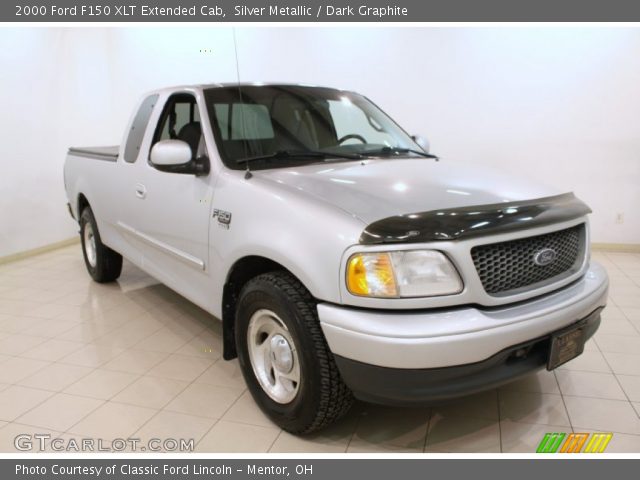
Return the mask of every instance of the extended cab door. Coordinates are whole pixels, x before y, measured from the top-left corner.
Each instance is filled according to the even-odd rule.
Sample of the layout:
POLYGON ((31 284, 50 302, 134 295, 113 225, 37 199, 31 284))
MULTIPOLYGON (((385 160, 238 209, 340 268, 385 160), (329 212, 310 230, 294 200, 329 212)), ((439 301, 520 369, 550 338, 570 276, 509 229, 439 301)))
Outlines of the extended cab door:
POLYGON ((185 141, 191 148, 194 157, 209 156, 202 132, 200 118, 204 111, 200 109, 193 92, 174 93, 168 97, 155 124, 148 126, 154 130, 151 141, 140 155, 135 179, 132 192, 135 218, 130 226, 132 234, 142 246, 142 261, 144 269, 170 287, 197 303, 203 298, 208 282, 202 281, 208 273, 209 263, 208 235, 213 191, 211 175, 196 176, 192 174, 170 173, 157 170, 150 162, 149 156, 154 144, 162 140, 173 139, 185 141))

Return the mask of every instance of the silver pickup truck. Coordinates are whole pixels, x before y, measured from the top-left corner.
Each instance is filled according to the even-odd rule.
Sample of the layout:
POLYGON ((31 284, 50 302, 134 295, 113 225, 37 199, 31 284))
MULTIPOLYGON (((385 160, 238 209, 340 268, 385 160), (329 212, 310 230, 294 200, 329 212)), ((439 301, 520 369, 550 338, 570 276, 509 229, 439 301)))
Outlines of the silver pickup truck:
POLYGON ((370 100, 354 92, 310 86, 249 84, 174 87, 149 93, 137 106, 120 147, 70 148, 63 172, 71 213, 79 223, 85 262, 90 275, 98 282, 114 281, 120 276, 123 256, 223 322, 224 359, 238 358, 248 386, 257 404, 283 429, 299 434, 325 427, 348 411, 354 398, 396 406, 426 404, 495 387, 542 368, 551 370, 581 354, 586 340, 597 330, 607 298, 608 280, 603 268, 590 260, 588 207, 571 193, 429 153, 427 142, 406 132, 370 100))

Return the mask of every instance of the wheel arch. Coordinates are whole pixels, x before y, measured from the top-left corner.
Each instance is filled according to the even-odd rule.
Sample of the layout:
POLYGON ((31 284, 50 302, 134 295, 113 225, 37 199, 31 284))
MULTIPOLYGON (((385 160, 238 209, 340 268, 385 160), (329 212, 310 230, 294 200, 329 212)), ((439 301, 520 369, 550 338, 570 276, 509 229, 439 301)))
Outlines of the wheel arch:
POLYGON ((80 192, 77 197, 77 213, 77 217, 78 221, 80 221, 80 217, 84 208, 89 207, 91 206, 87 198, 84 193, 80 192))
POLYGON ((284 271, 290 274, 304 285, 304 282, 289 269, 280 263, 264 256, 256 255, 249 255, 236 260, 230 269, 223 288, 222 303, 223 343, 223 358, 228 361, 237 357, 235 341, 235 313, 239 294, 246 283, 257 276, 266 273, 276 271, 284 271))

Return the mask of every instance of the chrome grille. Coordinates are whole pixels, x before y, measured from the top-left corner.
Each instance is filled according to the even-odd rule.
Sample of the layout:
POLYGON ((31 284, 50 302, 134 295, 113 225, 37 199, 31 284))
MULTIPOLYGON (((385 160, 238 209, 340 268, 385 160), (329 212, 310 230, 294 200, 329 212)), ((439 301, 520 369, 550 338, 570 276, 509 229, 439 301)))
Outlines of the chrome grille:
POLYGON ((534 288, 558 281, 576 272, 580 267, 584 258, 585 246, 585 225, 581 224, 577 226, 551 233, 510 241, 473 247, 471 253, 473 261, 484 288, 488 294, 497 296, 511 294, 526 288, 534 288), (556 252, 555 260, 546 265, 538 265, 534 260, 535 255, 545 249, 551 249, 556 252))

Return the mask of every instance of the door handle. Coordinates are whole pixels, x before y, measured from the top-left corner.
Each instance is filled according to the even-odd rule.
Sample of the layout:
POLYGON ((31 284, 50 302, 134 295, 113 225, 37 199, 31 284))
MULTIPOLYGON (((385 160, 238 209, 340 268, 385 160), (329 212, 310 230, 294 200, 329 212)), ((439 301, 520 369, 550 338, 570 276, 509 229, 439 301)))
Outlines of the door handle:
POLYGON ((144 199, 146 196, 147 192, 146 187, 142 184, 138 183, 135 187, 135 193, 137 198, 144 199))

